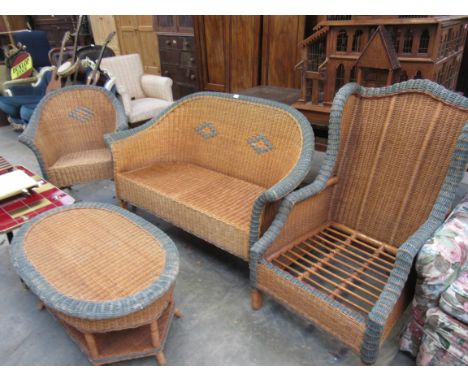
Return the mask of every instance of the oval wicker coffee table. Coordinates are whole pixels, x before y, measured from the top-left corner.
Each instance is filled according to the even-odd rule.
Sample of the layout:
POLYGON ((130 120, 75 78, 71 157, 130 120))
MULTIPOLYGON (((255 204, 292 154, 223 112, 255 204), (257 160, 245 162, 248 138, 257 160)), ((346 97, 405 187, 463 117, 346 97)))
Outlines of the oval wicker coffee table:
POLYGON ((178 268, 178 255, 176 247, 167 235, 145 220, 118 207, 95 203, 78 203, 72 206, 58 208, 40 215, 23 226, 12 241, 11 254, 14 267, 26 284, 49 310, 63 325, 72 338, 88 356, 92 363, 97 365, 154 355, 160 364, 165 364, 163 348, 172 317, 181 315, 174 307, 173 294, 178 268))

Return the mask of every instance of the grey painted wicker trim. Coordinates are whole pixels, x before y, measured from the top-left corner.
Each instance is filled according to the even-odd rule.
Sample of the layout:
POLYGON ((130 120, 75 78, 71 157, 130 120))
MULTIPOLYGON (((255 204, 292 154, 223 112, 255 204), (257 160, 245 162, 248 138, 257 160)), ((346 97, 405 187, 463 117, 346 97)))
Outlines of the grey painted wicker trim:
MULTIPOLYGON (((460 133, 455 150, 452 157, 448 172, 435 203, 427 220, 406 242, 401 245, 397 253, 395 264, 387 283, 374 307, 370 313, 366 322, 366 330, 361 350, 361 359, 366 363, 374 363, 377 359, 380 341, 385 324, 403 289, 408 277, 414 258, 424 243, 431 237, 438 226, 442 223, 454 200, 456 189, 462 179, 468 160, 468 121, 460 133)), ((350 96, 356 94, 365 97, 376 97, 416 90, 434 97, 441 101, 456 107, 468 108, 468 98, 463 97, 429 80, 411 80, 382 88, 365 88, 353 83, 348 84, 341 88, 335 97, 331 111, 329 129, 329 142, 325 160, 314 182, 288 195, 282 203, 278 213, 269 229, 252 247, 250 269, 252 286, 256 287, 256 267, 262 255, 268 248, 279 234, 285 223, 290 212, 296 203, 311 197, 323 190, 328 180, 332 174, 339 148, 339 138, 343 108, 350 96)))
POLYGON ((281 109, 289 113, 299 124, 301 130, 303 141, 301 152, 298 160, 296 164, 289 174, 276 184, 261 194, 254 203, 252 211, 249 238, 250 247, 257 241, 259 236, 262 213, 266 204, 282 199, 296 188, 304 179, 310 169, 314 152, 315 142, 313 131, 309 122, 302 113, 291 107, 285 104, 270 100, 253 97, 227 93, 205 92, 199 92, 187 96, 177 101, 160 113, 153 119, 138 127, 130 130, 105 135, 106 143, 111 146, 113 142, 135 135, 149 128, 163 118, 173 110, 190 100, 202 97, 213 97, 229 99, 235 102, 240 101, 249 102, 281 109))
POLYGON ((41 115, 44 107, 50 100, 64 93, 88 89, 92 89, 106 95, 109 99, 114 107, 116 115, 116 131, 120 131, 128 129, 127 119, 121 102, 109 91, 101 87, 86 85, 71 85, 51 92, 44 96, 34 110, 26 129, 18 138, 20 142, 21 142, 31 149, 35 155, 39 164, 43 177, 48 180, 45 163, 41 154, 35 143, 35 138, 39 125, 41 115))
POLYGON ((175 281, 179 268, 179 260, 177 248, 170 238, 164 233, 146 220, 119 207, 107 204, 91 202, 82 202, 69 206, 60 207, 37 216, 21 227, 13 240, 10 251, 13 265, 16 271, 28 286, 45 304, 53 309, 69 316, 85 319, 93 319, 97 320, 121 317, 143 309, 155 301, 168 291, 175 281), (116 213, 132 221, 148 232, 160 243, 166 254, 166 260, 164 269, 159 277, 147 288, 125 298, 98 302, 74 299, 61 293, 52 286, 35 268, 28 260, 23 249, 23 241, 30 228, 47 216, 59 213, 65 210, 76 209, 89 208, 102 209, 116 213))

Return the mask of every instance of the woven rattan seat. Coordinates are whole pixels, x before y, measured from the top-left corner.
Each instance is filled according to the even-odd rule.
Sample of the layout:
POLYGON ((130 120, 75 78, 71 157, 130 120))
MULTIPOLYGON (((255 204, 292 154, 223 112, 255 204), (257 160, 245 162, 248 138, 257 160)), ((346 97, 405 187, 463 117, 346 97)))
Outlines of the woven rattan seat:
MULTIPOLYGON (((73 338, 95 363, 105 363, 130 358, 119 339, 119 349, 113 349, 111 332, 134 329, 145 325, 149 328, 145 333, 149 341, 137 356, 161 353, 163 342, 174 310, 173 289, 178 269, 177 250, 169 238, 159 230, 144 220, 117 207, 94 203, 79 203, 71 207, 61 208, 43 214, 25 225, 16 235, 12 245, 13 264, 22 279, 47 307, 64 325, 73 338), (152 341, 150 325, 161 331, 158 341, 152 341), (99 346, 100 341, 111 347, 99 346), (160 317, 166 317, 162 323, 160 317)), ((137 340, 128 333, 127 341, 137 340)))
POLYGON ((102 149, 86 150, 63 154, 58 159, 48 170, 50 177, 63 180, 63 184, 72 184, 84 182, 91 180, 93 175, 96 175, 96 180, 101 179, 111 179, 113 176, 112 157, 109 148, 100 148, 102 149))
POLYGON ((213 242, 218 242, 220 234, 225 239, 219 245, 231 252, 240 252, 249 246, 249 228, 253 204, 258 196, 265 191, 263 187, 210 170, 193 164, 177 163, 165 163, 125 173, 118 174, 119 194, 124 200, 132 200, 138 205, 151 204, 151 209, 158 210, 158 215, 176 225, 181 226, 195 226, 199 223, 198 231, 213 242), (219 224, 221 232, 213 232, 211 227, 219 224))
POLYGON ((103 134, 127 129, 127 122, 122 106, 113 94, 102 88, 91 86, 75 85, 52 92, 42 99, 36 108, 25 132, 18 139, 28 146, 35 154, 44 177, 57 187, 62 187, 104 179, 113 179, 111 154, 104 141, 103 134))
POLYGON ((255 310, 261 306, 261 291, 265 292, 289 308, 335 336, 359 354, 364 363, 375 363, 380 347, 411 300, 413 285, 409 276, 414 258, 421 247, 443 221, 455 196, 456 189, 463 176, 468 161, 468 100, 428 80, 415 80, 380 88, 363 88, 356 84, 348 84, 338 92, 331 111, 327 155, 314 182, 296 190, 285 198, 271 226, 260 240, 252 246, 251 257, 252 303, 255 310))

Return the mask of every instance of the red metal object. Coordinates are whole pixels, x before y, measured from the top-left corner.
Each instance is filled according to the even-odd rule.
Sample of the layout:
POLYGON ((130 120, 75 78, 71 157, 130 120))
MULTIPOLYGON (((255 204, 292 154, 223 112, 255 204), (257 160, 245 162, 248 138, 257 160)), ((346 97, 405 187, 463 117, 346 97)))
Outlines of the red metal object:
POLYGON ((15 170, 20 170, 32 177, 39 183, 39 186, 34 188, 28 193, 20 194, 4 200, 0 200, 0 233, 8 234, 35 216, 43 212, 62 206, 73 204, 76 200, 69 195, 26 168, 22 166, 13 166, 0 156, 0 175, 7 172, 15 170))

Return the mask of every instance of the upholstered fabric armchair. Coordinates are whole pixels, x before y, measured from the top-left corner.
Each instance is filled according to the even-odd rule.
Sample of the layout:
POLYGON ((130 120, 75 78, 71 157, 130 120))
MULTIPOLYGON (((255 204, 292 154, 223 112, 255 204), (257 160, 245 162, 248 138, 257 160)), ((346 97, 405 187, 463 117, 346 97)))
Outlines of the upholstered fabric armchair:
POLYGON ((101 67, 109 72, 115 77, 117 90, 121 98, 127 116, 130 123, 135 123, 151 119, 172 104, 173 100, 172 89, 172 79, 156 75, 144 74, 143 64, 138 54, 125 55, 105 58, 102 60, 101 67))
POLYGON ((417 365, 468 365, 468 211, 468 194, 456 207, 444 223, 424 245, 418 255, 416 262, 417 281, 415 294, 411 309, 411 318, 400 340, 400 349, 408 352, 415 356, 417 365))
POLYGON ((408 279, 413 260, 421 247, 443 221, 464 173, 468 159, 468 99, 447 90, 438 84, 425 80, 413 80, 382 88, 363 88, 356 84, 347 84, 337 93, 331 110, 326 158, 314 182, 289 194, 282 202, 277 215, 265 234, 253 245, 250 256, 253 309, 260 308, 265 293, 333 335, 360 355, 364 364, 376 363, 380 346, 411 299, 412 286, 408 279))
POLYGON ((50 93, 38 104, 24 133, 18 139, 30 148, 36 156, 44 177, 58 187, 63 187, 103 179, 112 179, 113 173, 111 152, 104 141, 104 134, 127 129, 127 120, 121 104, 113 94, 103 88, 92 86, 77 85, 66 87, 50 93))
POLYGON ((202 92, 182 98, 155 119, 139 127, 105 136, 111 147, 114 164, 116 195, 124 205, 128 203, 146 210, 195 235, 247 261, 250 247, 264 231, 276 211, 276 202, 295 189, 303 180, 310 168, 314 145, 313 133, 310 124, 300 112, 286 105, 266 100, 229 94, 202 92))

